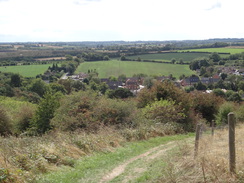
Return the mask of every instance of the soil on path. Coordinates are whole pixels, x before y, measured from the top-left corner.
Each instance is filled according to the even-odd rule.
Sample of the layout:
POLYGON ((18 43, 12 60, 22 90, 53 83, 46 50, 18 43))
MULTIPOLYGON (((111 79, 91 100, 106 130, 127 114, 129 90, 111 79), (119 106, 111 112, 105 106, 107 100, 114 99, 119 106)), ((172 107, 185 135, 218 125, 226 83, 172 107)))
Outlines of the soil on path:
MULTIPOLYGON (((161 145, 151 149, 148 151, 144 153, 132 158, 128 160, 122 164, 121 164, 115 168, 109 173, 102 177, 102 178, 100 181, 100 183, 103 183, 108 182, 112 180, 123 173, 128 165, 139 159, 143 159, 145 161, 149 161, 161 156, 163 156, 169 150, 176 146, 177 142, 169 142, 169 143, 161 145)), ((143 172, 147 170, 139 170, 143 172)))

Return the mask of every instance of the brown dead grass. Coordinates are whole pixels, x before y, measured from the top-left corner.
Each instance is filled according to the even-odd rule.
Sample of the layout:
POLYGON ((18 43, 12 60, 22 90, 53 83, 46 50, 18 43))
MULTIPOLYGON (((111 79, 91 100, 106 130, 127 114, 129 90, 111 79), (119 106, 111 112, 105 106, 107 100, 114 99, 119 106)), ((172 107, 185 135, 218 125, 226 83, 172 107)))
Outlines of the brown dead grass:
POLYGON ((244 125, 238 125, 236 128, 236 174, 231 174, 229 171, 229 158, 228 135, 228 129, 219 130, 215 132, 214 137, 211 136, 211 134, 204 134, 200 141, 199 147, 199 151, 198 155, 194 160, 194 148, 193 144, 179 144, 179 155, 167 158, 167 165, 163 172, 163 176, 157 182, 171 183, 169 182, 186 183, 184 182, 193 183, 207 183, 211 182, 222 183, 244 183, 244 140, 243 136, 244 132, 244 125))
POLYGON ((60 166, 74 166, 75 160, 93 152, 102 151, 109 151, 113 150, 116 145, 120 144, 125 141, 124 137, 114 130, 109 128, 104 128, 96 134, 88 134, 84 132, 75 133, 71 134, 62 132, 53 132, 49 134, 45 135, 41 137, 12 137, 14 136, 6 137, 0 137, 0 168, 2 168, 10 173, 4 181, 0 180, 1 183, 18 182, 33 182, 35 178, 38 174, 45 173, 49 171, 53 171, 58 170, 60 166))

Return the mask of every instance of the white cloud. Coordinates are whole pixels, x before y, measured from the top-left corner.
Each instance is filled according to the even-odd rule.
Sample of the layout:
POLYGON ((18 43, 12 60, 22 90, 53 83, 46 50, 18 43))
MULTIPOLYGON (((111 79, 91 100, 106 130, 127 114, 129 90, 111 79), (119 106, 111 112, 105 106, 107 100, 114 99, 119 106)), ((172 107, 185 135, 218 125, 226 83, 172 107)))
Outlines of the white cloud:
MULTIPOLYGON (((218 37, 244 37, 243 30, 243 25, 241 24, 242 10, 244 3, 242 0, 220 0, 216 1, 210 0, 170 0, 172 1, 164 0, 41 0, 0 0, 1 4, 0 9, 0 35, 7 35, 22 41, 37 41, 41 40, 52 41, 58 41, 109 40, 141 40, 204 39, 218 37)), ((7 40, 1 36, 0 41, 7 40)))

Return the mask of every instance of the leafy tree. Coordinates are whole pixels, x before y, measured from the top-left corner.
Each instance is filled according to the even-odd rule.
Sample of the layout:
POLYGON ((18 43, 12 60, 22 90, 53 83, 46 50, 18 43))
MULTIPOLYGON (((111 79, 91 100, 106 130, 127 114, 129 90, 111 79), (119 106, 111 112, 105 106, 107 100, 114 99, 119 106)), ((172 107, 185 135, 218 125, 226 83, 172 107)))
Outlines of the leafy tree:
POLYGON ((211 59, 215 62, 219 62, 221 59, 220 55, 217 53, 215 52, 210 55, 210 59, 211 59))
POLYGON ((242 100, 242 98, 239 93, 233 92, 229 92, 231 93, 227 92, 226 96, 227 94, 227 99, 228 101, 241 102, 242 100))
POLYGON ((73 60, 73 57, 71 55, 67 55, 65 56, 67 61, 69 61, 73 60))
POLYGON ((243 90, 244 92, 244 81, 240 81, 238 84, 238 90, 243 90))
POLYGON ((143 85, 149 89, 152 87, 154 82, 153 83, 153 78, 151 77, 145 77, 144 80, 143 85))
POLYGON ((66 94, 67 92, 64 86, 60 84, 56 83, 52 83, 49 85, 52 91, 56 93, 57 92, 61 92, 62 94, 66 94))
POLYGON ((98 88, 101 93, 103 94, 107 93, 106 92, 109 88, 107 84, 103 82, 103 83, 100 84, 98 88))
POLYGON ((195 70, 200 69, 200 68, 199 64, 197 60, 193 60, 190 64, 189 66, 191 70, 195 70))
POLYGON ((85 84, 83 82, 79 81, 73 81, 72 84, 72 88, 76 89, 74 90, 76 91, 83 90, 83 92, 86 88, 85 84))
POLYGON ((125 61, 126 59, 125 55, 122 55, 120 59, 121 61, 125 61))
POLYGON ((21 78, 19 74, 13 74, 11 77, 11 81, 10 82, 13 87, 20 87, 21 85, 21 78))
POLYGON ((59 84, 63 85, 68 94, 70 94, 72 90, 72 81, 69 79, 62 79, 58 81, 58 85, 59 84))
POLYGON ((196 89, 199 90, 206 90, 207 88, 207 86, 203 84, 201 83, 203 82, 198 82, 195 86, 196 89))
POLYGON ((126 75, 124 74, 122 74, 118 76, 118 81, 121 81, 125 83, 126 81, 126 75))
POLYGON ((219 88, 215 89, 214 88, 213 93, 217 96, 219 96, 225 98, 225 96, 226 96, 224 91, 223 91, 219 88))
POLYGON ((179 64, 184 64, 184 62, 182 58, 179 59, 179 64))
POLYGON ((122 88, 118 88, 115 90, 109 90, 107 93, 108 97, 111 98, 125 98, 132 97, 133 95, 132 91, 131 93, 129 89, 122 88))
POLYGON ((197 58, 192 61, 189 66, 191 70, 196 70, 201 68, 202 66, 207 67, 210 65, 207 59, 203 57, 204 58, 197 58))
POLYGON ((117 78, 114 76, 109 76, 109 80, 112 81, 117 81, 117 78))
POLYGON ((196 113, 200 113, 204 119, 205 118, 208 122, 210 122, 214 119, 216 114, 217 114, 219 106, 222 104, 223 100, 222 98, 218 97, 217 96, 213 94, 209 94, 198 92, 196 93, 192 93, 193 105, 193 107, 196 113))
POLYGON ((29 87, 29 91, 35 92, 36 93, 41 97, 43 97, 44 93, 47 91, 48 87, 46 83, 40 79, 36 79, 34 80, 33 80, 29 87))
POLYGON ((172 64, 175 64, 176 60, 175 58, 172 58, 171 61, 172 64))
POLYGON ((109 56, 107 55, 106 54, 103 58, 103 60, 107 61, 110 60, 109 56))
POLYGON ((51 92, 46 92, 48 93, 45 93, 39 104, 39 105, 33 119, 32 126, 36 132, 42 134, 51 129, 50 120, 54 117, 54 113, 59 106, 59 98, 61 97, 60 93, 55 93, 55 94, 51 92))

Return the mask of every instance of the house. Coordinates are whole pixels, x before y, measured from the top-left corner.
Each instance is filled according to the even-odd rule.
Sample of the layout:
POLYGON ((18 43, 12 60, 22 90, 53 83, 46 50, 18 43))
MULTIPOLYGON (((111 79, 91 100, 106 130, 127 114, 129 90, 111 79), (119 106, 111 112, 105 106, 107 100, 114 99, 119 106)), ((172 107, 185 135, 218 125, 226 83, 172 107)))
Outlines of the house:
POLYGON ((200 81, 199 78, 200 77, 195 76, 191 76, 191 77, 183 79, 180 83, 181 83, 181 86, 191 86, 198 83, 200 81))
POLYGON ((100 81, 106 83, 108 85, 109 89, 115 90, 116 89, 123 85, 122 81, 112 81, 106 78, 102 79, 99 80, 102 80, 100 81))
POLYGON ((221 79, 219 75, 214 75, 213 77, 209 78, 211 84, 212 83, 218 83, 216 82, 220 81, 220 79, 221 79))
POLYGON ((137 79, 135 78, 130 78, 129 80, 128 78, 125 84, 125 88, 129 89, 130 90, 138 90, 139 88, 139 83, 137 79))
POLYGON ((206 84, 206 85, 210 83, 210 79, 208 78, 203 77, 202 79, 201 77, 201 82, 202 84, 206 84))

